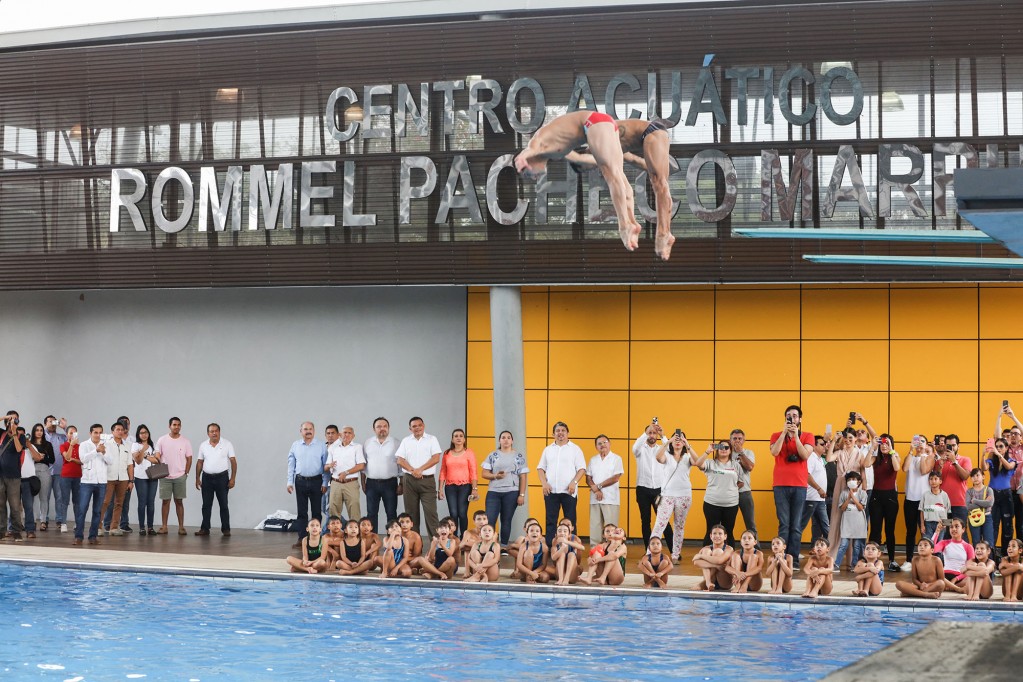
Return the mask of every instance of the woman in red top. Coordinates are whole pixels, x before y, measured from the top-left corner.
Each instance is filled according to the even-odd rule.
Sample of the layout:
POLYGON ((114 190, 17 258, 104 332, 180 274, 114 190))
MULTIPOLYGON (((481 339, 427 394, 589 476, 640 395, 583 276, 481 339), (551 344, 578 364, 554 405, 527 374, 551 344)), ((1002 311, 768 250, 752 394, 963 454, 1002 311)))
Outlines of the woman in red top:
POLYGON ((901 569, 895 559, 895 528, 899 510, 899 504, 895 478, 900 468, 900 457, 894 450, 894 443, 890 434, 882 434, 875 440, 868 462, 874 473, 874 486, 868 508, 870 523, 870 541, 880 545, 882 522, 884 526, 885 539, 889 560, 888 571, 897 572, 901 569))
POLYGON ((477 489, 476 459, 474 452, 466 447, 466 436, 463 429, 456 429, 452 432, 450 446, 443 454, 441 461, 438 500, 447 500, 449 515, 457 522, 457 533, 459 538, 468 527, 468 506, 470 501, 478 498, 477 489))
POLYGON ((60 452, 63 462, 59 483, 62 488, 64 504, 62 508, 58 505, 56 517, 60 532, 68 532, 66 522, 68 501, 73 504, 72 510, 78 510, 82 472, 82 465, 79 456, 79 442, 76 426, 68 426, 67 431, 68 441, 61 445, 60 452))

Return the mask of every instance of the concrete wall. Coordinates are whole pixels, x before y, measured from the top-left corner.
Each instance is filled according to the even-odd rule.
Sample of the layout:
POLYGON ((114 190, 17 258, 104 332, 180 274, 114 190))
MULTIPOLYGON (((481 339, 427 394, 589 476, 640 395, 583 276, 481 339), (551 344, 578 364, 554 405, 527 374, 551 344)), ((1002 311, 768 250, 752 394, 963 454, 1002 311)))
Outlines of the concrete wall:
MULTIPOLYGON (((0 409, 18 409, 26 429, 49 413, 66 417, 84 431, 92 421, 110 425, 121 413, 150 427, 155 438, 165 433, 169 416, 182 418, 183 432, 197 450, 209 421, 217 421, 238 452, 238 484, 231 494, 232 526, 252 527, 275 509, 295 510, 294 498, 286 493, 286 456, 303 420, 313 420, 320 438, 327 423, 352 424, 360 441, 370 437, 372 419, 387 415, 397 438, 407 435, 408 417, 419 414, 443 445, 452 428, 464 426, 466 294, 463 288, 347 288, 1 293, 0 351, 5 369, 0 387, 0 409)), ((190 477, 185 524, 199 526, 201 504, 190 477)), ((136 507, 132 501, 132 526, 136 507)))

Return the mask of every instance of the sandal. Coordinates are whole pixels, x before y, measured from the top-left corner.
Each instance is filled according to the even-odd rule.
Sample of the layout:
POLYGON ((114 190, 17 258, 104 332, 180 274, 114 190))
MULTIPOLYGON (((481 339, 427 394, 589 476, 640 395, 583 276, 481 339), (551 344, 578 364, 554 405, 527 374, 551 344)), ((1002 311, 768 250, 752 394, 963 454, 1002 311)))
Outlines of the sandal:
POLYGON ((48 527, 47 521, 46 523, 45 521, 40 523, 39 530, 42 531, 47 531, 48 527))
POLYGON ((188 534, 186 529, 182 527, 178 529, 178 535, 182 535, 183 536, 188 534))
POLYGON ((156 533, 160 535, 164 535, 168 533, 168 529, 164 526, 157 530, 156 533))

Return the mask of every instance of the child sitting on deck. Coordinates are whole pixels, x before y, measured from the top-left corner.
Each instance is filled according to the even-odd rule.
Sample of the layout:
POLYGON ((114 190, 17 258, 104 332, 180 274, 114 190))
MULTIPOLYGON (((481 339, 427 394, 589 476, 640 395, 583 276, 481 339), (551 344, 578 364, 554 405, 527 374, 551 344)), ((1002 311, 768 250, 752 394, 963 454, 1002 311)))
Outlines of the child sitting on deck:
POLYGON ((788 594, 792 589, 793 561, 792 556, 786 553, 787 543, 782 537, 775 537, 771 543, 772 556, 767 560, 766 573, 771 585, 770 594, 788 594))
POLYGON ((944 569, 941 559, 933 555, 933 544, 930 538, 924 536, 918 544, 916 556, 912 558, 911 580, 898 582, 894 585, 903 596, 936 599, 940 597, 945 588, 944 569))
POLYGON ((319 519, 313 518, 308 521, 307 530, 308 535, 301 542, 302 558, 289 556, 286 561, 292 572, 306 572, 312 574, 325 572, 329 566, 324 553, 324 540, 321 534, 321 525, 319 519))

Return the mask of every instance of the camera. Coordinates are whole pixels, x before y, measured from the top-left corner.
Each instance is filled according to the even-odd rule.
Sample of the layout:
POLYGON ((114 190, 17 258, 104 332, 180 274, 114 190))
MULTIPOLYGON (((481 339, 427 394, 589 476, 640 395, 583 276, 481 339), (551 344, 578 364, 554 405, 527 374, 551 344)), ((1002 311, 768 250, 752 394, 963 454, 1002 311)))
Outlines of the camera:
POLYGON ((793 463, 799 462, 801 458, 800 458, 798 454, 791 454, 786 457, 788 462, 793 463))

